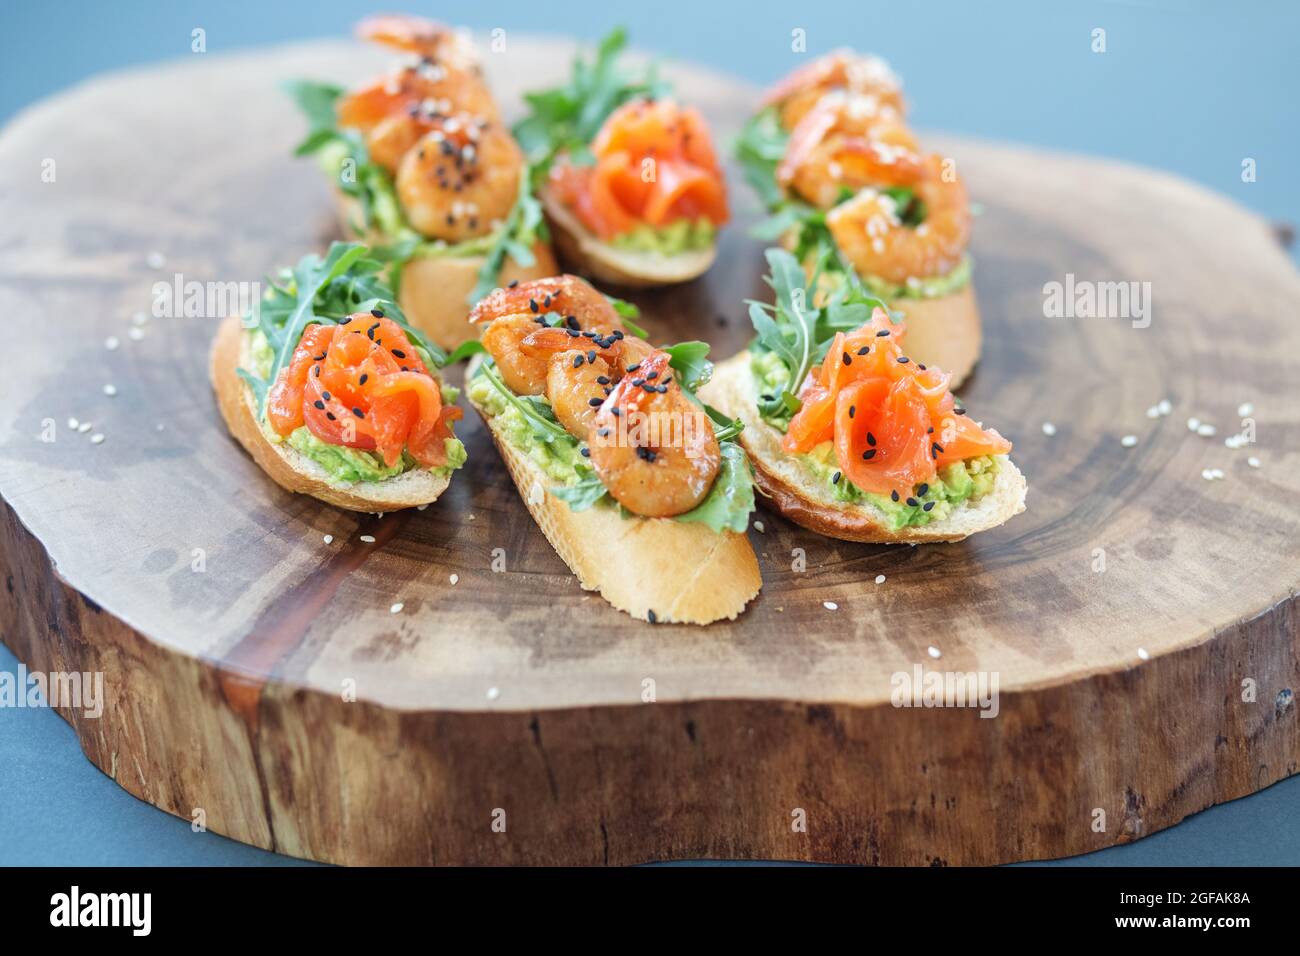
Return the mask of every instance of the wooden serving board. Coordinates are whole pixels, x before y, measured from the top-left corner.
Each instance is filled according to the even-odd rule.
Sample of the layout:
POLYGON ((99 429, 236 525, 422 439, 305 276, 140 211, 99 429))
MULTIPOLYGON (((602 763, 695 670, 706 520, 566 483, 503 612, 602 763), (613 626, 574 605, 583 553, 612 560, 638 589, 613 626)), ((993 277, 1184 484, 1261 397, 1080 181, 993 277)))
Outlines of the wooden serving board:
MULTIPOLYGON (((13 325, 0 413, 2 638, 33 670, 104 671, 108 703, 100 720, 64 709, 90 759, 134 795, 231 837, 293 855, 347 863, 624 863, 673 858, 769 858, 897 864, 981 864, 1079 853, 1142 836, 1297 771, 1300 408, 1296 391, 1300 281, 1261 219, 1168 175, 1098 160, 942 138, 984 210, 973 240, 986 349, 964 396, 973 412, 1011 437, 1030 486, 1027 514, 960 544, 910 548, 850 545, 809 535, 767 512, 752 534, 765 589, 737 622, 701 628, 639 624, 582 591, 531 521, 477 420, 461 427, 472 459, 440 502, 424 511, 361 518, 278 490, 224 432, 206 378, 207 348, 219 318, 149 319, 139 342, 128 337, 133 312, 150 312, 155 281, 250 281, 335 237, 328 189, 310 163, 289 158, 304 127, 277 84, 292 77, 358 80, 387 60, 349 44, 315 43, 105 76, 24 112, 0 136, 0 304, 13 325), (1151 282, 1152 321, 1044 318, 1043 285, 1066 277, 1151 282), (1000 712, 891 707, 892 675, 915 669, 997 673, 1000 712), (1224 447, 1242 402, 1254 402, 1258 444, 1237 451, 1224 447), (1191 415, 1218 425, 1214 439, 1188 432, 1191 415), (1149 420, 1144 411, 1165 397, 1174 413, 1149 420), (68 417, 94 423, 89 433, 68 430, 68 417), (56 181, 42 182, 43 160, 55 160, 56 181)), ((636 296, 657 339, 707 338, 724 358, 749 339, 743 298, 763 296, 761 244, 745 237, 754 202, 736 175, 737 218, 708 277, 682 288, 636 296)), ((514 38, 487 66, 503 104, 562 76, 572 49, 514 38)), ((755 101, 755 90, 704 70, 669 66, 668 73, 729 142, 755 101)))

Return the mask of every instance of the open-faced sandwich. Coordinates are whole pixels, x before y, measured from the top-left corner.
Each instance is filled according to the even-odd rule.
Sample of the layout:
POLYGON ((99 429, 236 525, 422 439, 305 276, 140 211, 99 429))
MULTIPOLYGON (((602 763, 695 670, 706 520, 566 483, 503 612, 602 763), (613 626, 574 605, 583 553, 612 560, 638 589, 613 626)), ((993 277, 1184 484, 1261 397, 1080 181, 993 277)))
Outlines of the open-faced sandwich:
POLYGON ((393 264, 392 285, 409 320, 435 343, 449 349, 468 338, 468 309, 491 289, 514 280, 553 274, 557 270, 548 245, 540 206, 533 194, 523 154, 503 122, 468 41, 444 26, 414 17, 380 16, 361 22, 358 35, 410 54, 409 61, 351 93, 328 84, 297 82, 291 88, 312 126, 296 153, 315 156, 335 185, 343 224, 393 264))
POLYGON ((797 256, 810 276, 817 269, 819 297, 841 285, 851 272, 907 324, 909 348, 917 360, 948 369, 954 386, 964 380, 977 360, 981 342, 980 319, 971 281, 972 265, 967 249, 972 224, 967 192, 952 159, 922 152, 906 124, 900 83, 884 61, 841 50, 828 55, 795 72, 766 95, 762 110, 749 121, 736 147, 748 180, 774 215, 757 230, 761 237, 779 239, 797 256))
POLYGON ((682 282, 701 276, 715 260, 716 232, 729 218, 725 184, 706 123, 696 109, 677 103, 652 69, 634 80, 618 67, 617 57, 626 40, 621 30, 602 41, 594 62, 576 61, 571 81, 563 87, 532 93, 526 97, 531 113, 513 129, 533 165, 535 182, 561 255, 571 267, 599 281, 634 287, 652 287, 682 282))
POLYGON ((348 510, 382 512, 431 503, 448 487, 451 473, 465 462, 465 446, 453 435, 452 423, 464 414, 454 404, 455 390, 442 384, 437 370, 446 360, 442 352, 410 325, 377 274, 382 267, 361 244, 334 243, 324 258, 310 255, 272 278, 271 287, 251 315, 228 317, 220 327, 212 349, 210 374, 220 410, 231 433, 275 482, 290 491, 305 493, 348 510))
POLYGON ((586 589, 599 591, 612 605, 642 620, 701 624, 737 616, 762 585, 756 559, 745 533, 754 503, 749 468, 735 437, 741 425, 702 405, 693 393, 712 374, 705 344, 693 341, 656 349, 633 334, 635 328, 608 299, 579 277, 564 275, 497 290, 476 307, 471 320, 482 324, 482 350, 467 369, 466 394, 484 419, 518 489, 543 532, 586 589))
POLYGON ((803 527, 839 539, 876 543, 953 541, 1000 524, 1024 510, 1025 479, 1008 456, 1012 443, 971 419, 950 393, 950 376, 939 368, 919 361, 903 346, 908 327, 892 320, 878 297, 852 279, 836 288, 819 307, 811 306, 804 272, 795 258, 783 249, 769 249, 774 305, 751 303, 750 314, 758 335, 749 350, 719 365, 701 396, 745 425, 739 437, 753 464, 755 483, 776 510, 803 527))

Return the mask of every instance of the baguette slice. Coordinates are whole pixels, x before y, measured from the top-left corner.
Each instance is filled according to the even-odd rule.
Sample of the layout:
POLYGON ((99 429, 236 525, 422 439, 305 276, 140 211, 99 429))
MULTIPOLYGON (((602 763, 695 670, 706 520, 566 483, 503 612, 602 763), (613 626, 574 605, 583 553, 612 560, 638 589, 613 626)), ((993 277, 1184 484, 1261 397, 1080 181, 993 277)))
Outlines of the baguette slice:
POLYGON ((386 512, 430 503, 436 500, 450 483, 450 476, 437 476, 427 469, 415 469, 389 479, 339 485, 331 482, 327 473, 321 466, 286 443, 274 444, 268 440, 258 422, 256 403, 253 393, 236 373, 236 368, 249 366, 252 336, 244 330, 239 317, 229 317, 222 322, 212 348, 210 363, 210 376, 221 413, 231 433, 264 471, 279 485, 290 492, 304 493, 341 508, 363 512, 386 512))
POLYGON ((633 288, 648 288, 681 283, 695 279, 707 271, 716 257, 716 243, 704 249, 690 251, 667 256, 654 252, 621 249, 598 238, 562 203, 548 189, 542 189, 540 195, 555 241, 563 259, 576 271, 597 282, 633 288))
MULTIPOLYGON (((705 525, 660 518, 622 517, 617 509, 600 506, 577 512, 545 490, 554 483, 527 455, 513 447, 487 409, 475 404, 533 518, 585 590, 597 590, 612 606, 644 621, 653 610, 657 622, 703 624, 737 617, 762 586, 757 560, 746 536, 729 530, 718 534, 705 525)), ((467 383, 473 376, 480 360, 476 358, 465 372, 467 383)))
MULTIPOLYGON (((478 273, 484 261, 484 256, 415 256, 404 265, 399 284, 398 305, 412 325, 440 347, 450 351, 467 339, 475 337, 475 330, 467 323, 471 307, 467 300, 478 282, 478 273)), ((556 275, 559 269, 549 245, 539 240, 533 247, 535 263, 527 267, 519 266, 509 255, 505 258, 498 280, 499 285, 556 275)), ((363 221, 360 204, 354 198, 336 189, 339 219, 346 233, 352 235, 354 223, 363 221)), ((368 235, 365 241, 382 243, 382 236, 368 235)))
POLYGON ((955 389, 967 378, 979 357, 982 339, 981 322, 972 282, 967 282, 963 288, 951 295, 931 299, 909 298, 895 299, 888 304, 891 311, 901 312, 906 330, 905 347, 908 355, 923 364, 937 366, 952 375, 950 387, 955 389))
POLYGON ((864 543, 910 543, 955 541, 1003 523, 1025 509, 1026 481, 1009 457, 999 456, 999 470, 993 489, 975 503, 963 502, 948 518, 918 527, 890 530, 884 514, 872 505, 836 501, 827 491, 823 481, 805 469, 797 459, 787 454, 781 447, 782 434, 764 422, 758 414, 756 388, 750 369, 748 350, 717 365, 712 380, 699 391, 701 399, 745 423, 739 440, 751 460, 756 487, 766 496, 771 507, 800 526, 829 537, 864 543))

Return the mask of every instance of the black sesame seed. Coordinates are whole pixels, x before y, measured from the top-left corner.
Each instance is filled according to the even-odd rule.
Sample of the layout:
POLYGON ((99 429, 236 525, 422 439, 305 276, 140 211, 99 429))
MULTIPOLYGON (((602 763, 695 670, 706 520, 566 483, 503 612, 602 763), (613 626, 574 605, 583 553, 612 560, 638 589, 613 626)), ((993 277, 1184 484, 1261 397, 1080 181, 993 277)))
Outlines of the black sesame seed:
POLYGON ((377 308, 371 309, 371 315, 377 318, 382 318, 386 315, 383 311, 377 308))
POLYGON ((615 329, 611 334, 612 338, 616 340, 621 340, 625 338, 625 336, 622 330, 615 329))
POLYGON ((922 507, 923 511, 929 512, 934 506, 935 502, 933 501, 927 501, 922 507))
POLYGON ((596 350, 589 350, 587 353, 587 358, 588 362, 593 363, 596 361, 596 350))
POLYGON ((607 437, 610 433, 610 429, 607 427, 603 427, 597 430, 597 435, 600 437, 607 437))
POLYGON ((320 400, 316 400, 313 404, 316 409, 321 410, 325 410, 325 403, 320 400))
POLYGON ((918 369, 922 370, 923 371, 927 369, 926 365, 918 363, 918 369))
POLYGON ((331 396, 330 391, 326 390, 322 392, 322 398, 326 401, 331 401, 331 396))
POLYGON ((569 337, 574 338, 580 337, 580 333, 572 328, 567 328, 564 330, 569 337))
POLYGON ((959 415, 965 415, 967 411, 963 408, 954 408, 953 410, 954 414, 959 415))
MULTIPOLYGON (((598 397, 593 398, 589 399, 589 405, 592 407, 600 407, 603 403, 603 399, 598 397)), ((615 413, 617 414, 617 409, 614 409, 615 413)))
POLYGON ((917 499, 909 496, 906 500, 906 504, 910 507, 917 507, 918 503, 917 499))
POLYGON ((646 375, 646 380, 652 380, 658 377, 659 373, 658 371, 652 371, 646 375))
POLYGON ((399 359, 405 358, 405 352, 399 349, 392 349, 391 352, 393 356, 399 359))
POLYGON ((326 354, 327 353, 323 352, 319 355, 313 357, 313 360, 318 362, 322 361, 326 358, 326 354))
POLYGON ((349 324, 352 320, 352 316, 348 316, 340 322, 340 325, 345 325, 349 324))
POLYGON ((539 308, 538 304, 535 299, 529 299, 529 306, 530 310, 534 313, 539 313, 539 308))
POLYGON ((765 401, 775 401, 775 396, 766 393, 759 396, 765 401))
POLYGON ((848 414, 851 419, 855 417, 856 410, 856 406, 851 405, 848 411, 848 414))
POLYGON ((583 447, 580 451, 581 456, 589 458, 590 456, 590 449, 587 447, 583 447))
POLYGON ((891 500, 897 503, 900 499, 900 496, 897 490, 891 490, 891 500))
POLYGON ((648 622, 654 625, 657 621, 656 613, 652 610, 648 610, 647 614, 648 622))
POLYGON ((610 412, 616 417, 621 416, 621 409, 617 407, 613 407, 610 412))
POLYGON ((901 356, 896 360, 900 364, 904 364, 908 363, 909 359, 907 356, 901 356))
POLYGON ((933 457, 937 459, 938 455, 943 452, 943 447, 937 443, 933 443, 931 447, 932 458, 933 457))
POLYGON ((881 330, 876 333, 876 337, 885 337, 890 335, 890 330, 881 330))
POLYGON ((596 380, 598 384, 602 385, 606 385, 610 384, 610 379, 606 376, 602 375, 598 376, 596 380))
POLYGON ((917 487, 916 492, 918 496, 923 497, 926 495, 929 489, 928 483, 922 483, 917 487))
POLYGON ((565 323, 570 329, 581 330, 580 324, 579 323, 575 316, 571 315, 565 318, 565 323))
POLYGON ((313 374, 319 377, 320 373, 320 367, 320 365, 313 366, 313 374))
POLYGON ((840 471, 836 471, 832 477, 832 484, 838 484, 842 476, 840 471))
POLYGON ((850 354, 846 351, 842 353, 842 361, 845 366, 850 365, 852 360, 850 354))
POLYGON ((874 457, 876 453, 876 449, 868 449, 863 451, 862 456, 862 460, 870 460, 874 457))
POLYGON ((368 378, 368 373, 362 373, 359 379, 359 384, 363 385, 367 382, 368 378))
POLYGON ((336 416, 331 412, 327 412, 327 419, 331 421, 337 421, 336 416))
POLYGON ((927 428, 927 434, 933 434, 934 428, 933 430, 933 426, 931 426, 927 428))
POLYGON ((584 361, 583 355, 579 353, 580 354, 575 355, 572 361, 572 368, 579 368, 583 365, 584 361))
POLYGON ((858 350, 857 355, 862 356, 868 354, 869 350, 869 346, 863 346, 858 350))
POLYGON ((637 363, 626 367, 626 372, 634 372, 638 370, 640 366, 640 363, 637 363))
POLYGON ((355 416, 360 419, 364 419, 365 417, 364 412, 359 408, 355 407, 351 410, 355 416))
POLYGON ((513 289, 515 288, 520 284, 518 279, 512 281, 508 284, 508 288, 513 289))
POLYGON ((876 439, 873 433, 867 432, 867 441, 869 445, 874 447, 876 444, 876 439))

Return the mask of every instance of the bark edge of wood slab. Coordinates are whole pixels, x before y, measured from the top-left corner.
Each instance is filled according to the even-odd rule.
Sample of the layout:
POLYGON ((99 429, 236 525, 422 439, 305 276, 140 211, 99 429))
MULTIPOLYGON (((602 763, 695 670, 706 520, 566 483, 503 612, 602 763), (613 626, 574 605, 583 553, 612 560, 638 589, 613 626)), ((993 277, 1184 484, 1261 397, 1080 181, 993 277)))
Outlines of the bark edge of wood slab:
MULTIPOLYGON (((618 863, 708 857, 904 864, 983 864, 1075 854, 1135 839, 1296 772, 1300 751, 1294 691, 1300 681, 1299 411, 1286 401, 1300 344, 1300 280, 1261 219, 1174 177, 1094 159, 946 138, 925 140, 957 158, 974 197, 986 206, 973 237, 985 354, 961 394, 972 414, 1010 436, 1031 489, 1027 513, 957 544, 880 548, 821 539, 763 510, 752 534, 765 586, 738 621, 695 628, 637 623, 583 591, 530 519, 480 422, 462 422, 471 461, 427 511, 362 517, 278 489, 226 434, 207 384, 206 356, 219 319, 149 319, 139 342, 125 334, 161 280, 253 280, 338 236, 331 197, 314 164, 289 156, 304 126, 276 89, 286 78, 366 79, 389 58, 345 43, 312 43, 105 75, 22 113, 0 135, 0 165, 35 170, 56 155, 58 182, 16 177, 0 200, 0 307, 58 325, 59 350, 31 349, 5 369, 13 400, 0 407, 0 635, 32 670, 104 672, 104 717, 62 709, 90 760, 131 793, 187 820, 202 809, 209 830, 288 854, 343 863, 618 863), (1154 321, 1046 319, 1042 286, 1071 272, 1085 280, 1151 280, 1154 321), (919 668, 1000 675, 999 712, 891 707, 892 676, 919 668), (1260 444, 1235 452, 1222 446, 1240 402, 1254 402, 1260 444), (1186 430, 1189 416, 1219 423, 1213 440, 1186 430), (1168 396, 1176 414, 1147 420, 1143 410, 1168 396), (237 117, 238 150, 215 117, 237 117), (102 444, 64 423, 91 420, 102 444)), ((733 166, 737 222, 721 233, 716 265, 697 281, 634 295, 657 340, 709 339, 721 360, 748 341, 743 299, 764 297, 762 247, 745 236, 756 214, 733 166)), ((508 53, 488 58, 489 76, 505 106, 568 70, 568 47, 513 38, 508 53)), ((727 142, 756 98, 755 91, 715 74, 682 65, 667 71, 727 142)))

